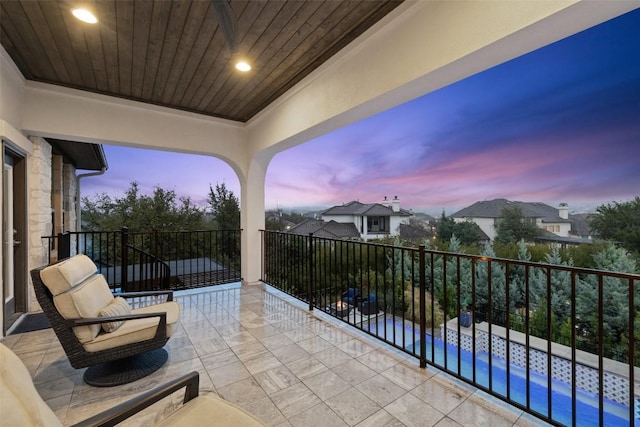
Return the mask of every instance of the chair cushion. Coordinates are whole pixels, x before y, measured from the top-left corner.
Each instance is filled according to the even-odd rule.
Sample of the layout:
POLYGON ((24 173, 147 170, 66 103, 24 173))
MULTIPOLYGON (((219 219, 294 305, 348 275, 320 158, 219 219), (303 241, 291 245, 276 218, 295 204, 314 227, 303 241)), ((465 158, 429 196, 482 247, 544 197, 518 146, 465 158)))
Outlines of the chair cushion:
POLYGON ((67 291, 77 285, 81 283, 90 276, 97 273, 97 267, 89 257, 83 254, 79 254, 72 257, 47 267, 40 272, 40 276, 43 282, 54 296, 67 291))
MULTIPOLYGON (((60 315, 66 319, 73 319, 97 317, 101 309, 107 306, 114 298, 104 277, 100 274, 93 274, 80 284, 71 289, 66 292, 54 296, 54 303, 60 315)), ((81 343, 84 343, 92 340, 97 336, 101 329, 100 324, 83 326, 73 328, 75 334, 81 343)))
MULTIPOLYGON (((105 307, 98 313, 99 317, 104 317, 122 315, 126 315, 131 314, 131 307, 125 299, 121 297, 116 297, 105 307)), ((113 321, 115 322, 103 323, 101 328, 106 332, 112 332, 118 329, 125 321, 113 321)))
POLYGON ((191 400, 179 408, 155 426, 160 427, 200 425, 213 426, 256 427, 265 425, 250 413, 239 407, 227 401, 212 395, 201 395, 191 400))
POLYGON ((27 369, 21 360, 8 348, 0 342, 0 424, 8 426, 62 426, 62 424, 40 396, 34 386, 33 381, 27 369))
MULTIPOLYGON (((152 339, 156 332, 159 321, 158 317, 153 318, 130 320, 126 321, 115 331, 108 333, 103 332, 97 335, 92 341, 83 343, 84 349, 90 352, 94 352, 103 350, 140 341, 152 339)), ((162 303, 131 310, 133 314, 163 312, 167 312, 167 338, 172 335, 174 326, 179 318, 180 308, 178 303, 174 301, 162 303)))

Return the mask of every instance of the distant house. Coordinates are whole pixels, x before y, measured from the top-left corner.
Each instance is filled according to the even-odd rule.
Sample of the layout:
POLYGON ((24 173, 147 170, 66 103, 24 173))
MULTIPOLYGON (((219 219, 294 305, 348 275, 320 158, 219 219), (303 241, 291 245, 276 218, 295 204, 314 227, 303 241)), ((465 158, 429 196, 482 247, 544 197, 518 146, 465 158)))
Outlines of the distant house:
POLYGON ((400 223, 408 224, 412 212, 400 208, 400 201, 396 195, 393 200, 389 201, 386 196, 382 203, 364 204, 357 201, 352 201, 346 204, 335 206, 323 212, 321 216, 323 221, 333 221, 344 224, 353 224, 358 232, 362 240, 368 240, 396 236, 400 234, 400 223))
POLYGON ((496 234, 496 223, 501 218, 504 208, 515 205, 520 207, 523 217, 533 220, 539 228, 545 231, 539 240, 556 241, 564 243, 585 243, 591 236, 584 236, 586 222, 583 217, 571 218, 567 203, 561 203, 557 209, 541 202, 532 202, 510 201, 506 199, 495 199, 488 201, 479 201, 453 214, 452 217, 456 222, 469 221, 475 222, 490 239, 494 241, 496 234))
POLYGON ((570 214, 569 217, 572 222, 572 227, 570 233, 572 237, 575 237, 592 240, 596 236, 594 232, 589 225, 589 221, 592 217, 597 215, 592 213, 580 213, 578 214, 570 214))
POLYGON ((385 197, 383 203, 365 204, 355 201, 329 208, 320 214, 320 219, 308 220, 290 229, 290 233, 307 235, 314 232, 314 236, 332 238, 343 238, 368 240, 400 235, 400 224, 408 224, 412 213, 400 208, 400 202, 397 196, 391 202, 385 197))
POLYGON ((353 224, 345 224, 334 221, 327 222, 320 220, 315 220, 309 219, 289 229, 288 232, 293 234, 304 235, 308 235, 312 232, 315 237, 334 239, 350 239, 359 238, 360 234, 353 224))
POLYGON ((430 229, 426 229, 421 227, 414 226, 410 224, 401 223, 399 226, 399 235, 403 240, 420 241, 427 239, 433 239, 435 235, 434 231, 430 229))

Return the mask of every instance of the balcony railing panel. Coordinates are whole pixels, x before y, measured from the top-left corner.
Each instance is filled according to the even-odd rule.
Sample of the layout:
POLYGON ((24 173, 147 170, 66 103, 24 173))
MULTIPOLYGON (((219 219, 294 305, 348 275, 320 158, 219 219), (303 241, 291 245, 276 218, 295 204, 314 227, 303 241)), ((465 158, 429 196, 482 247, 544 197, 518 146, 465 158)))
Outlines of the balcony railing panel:
POLYGON ((432 365, 550 423, 560 425, 636 425, 640 398, 635 395, 638 359, 636 340, 640 337, 640 297, 636 288, 640 283, 640 275, 428 250, 423 247, 411 248, 264 231, 262 281, 310 304, 310 309, 320 310, 419 359, 421 366, 432 365))
POLYGON ((48 251, 49 263, 79 253, 84 253, 96 263, 100 272, 104 274, 111 288, 115 290, 130 291, 165 289, 180 290, 240 281, 240 230, 216 230, 165 232, 129 232, 126 228, 118 231, 84 232, 73 232, 43 237, 48 251))

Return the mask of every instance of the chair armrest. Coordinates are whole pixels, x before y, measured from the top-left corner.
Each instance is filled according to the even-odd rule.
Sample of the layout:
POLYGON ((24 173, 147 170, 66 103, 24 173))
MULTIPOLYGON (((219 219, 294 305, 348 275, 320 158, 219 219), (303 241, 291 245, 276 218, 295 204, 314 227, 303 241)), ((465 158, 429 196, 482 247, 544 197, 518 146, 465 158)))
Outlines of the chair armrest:
POLYGON ((196 370, 190 373, 166 383, 107 410, 104 411, 76 424, 72 427, 92 427, 96 426, 105 427, 113 426, 136 414, 146 408, 186 386, 183 404, 199 395, 199 374, 196 370))
POLYGON ((83 326, 106 323, 117 321, 133 320, 138 319, 157 317, 161 317, 161 323, 163 319, 166 326, 166 312, 155 312, 151 313, 146 313, 122 315, 118 315, 101 317, 90 318, 72 319, 66 319, 65 322, 69 327, 83 326))
POLYGON ((167 295, 167 301, 173 301, 173 291, 170 290, 166 291, 155 291, 133 292, 117 293, 113 296, 119 296, 125 298, 134 298, 139 297, 154 296, 167 295))

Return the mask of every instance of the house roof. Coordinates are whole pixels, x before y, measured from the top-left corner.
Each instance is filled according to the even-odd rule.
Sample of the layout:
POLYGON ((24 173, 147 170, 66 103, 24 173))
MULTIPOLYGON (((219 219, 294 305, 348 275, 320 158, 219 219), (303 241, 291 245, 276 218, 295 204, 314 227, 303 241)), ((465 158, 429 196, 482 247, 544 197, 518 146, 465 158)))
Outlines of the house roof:
POLYGON ((45 139, 52 145, 52 153, 58 155, 62 155, 66 160, 74 165, 76 169, 87 170, 106 170, 108 166, 107 160, 102 145, 90 143, 85 143, 49 138, 45 139))
POLYGON ((565 237, 559 236, 546 230, 544 230, 541 235, 535 238, 536 241, 545 242, 549 242, 565 244, 572 244, 576 245, 581 244, 591 244, 594 242, 588 238, 574 237, 565 237))
POLYGON ((318 237, 338 239, 345 238, 356 238, 360 237, 360 234, 353 223, 339 223, 333 220, 328 222, 320 220, 310 220, 305 221, 290 229, 288 232, 293 234, 306 235, 313 233, 314 237, 318 237))
POLYGON ((399 226, 399 233, 401 238, 408 239, 413 239, 428 238, 433 237, 433 233, 431 231, 418 227, 412 226, 408 224, 401 223, 399 226))
POLYGON ((591 213, 582 213, 580 214, 570 214, 569 217, 572 222, 571 233, 576 235, 583 236, 593 236, 594 232, 589 225, 589 219, 595 215, 591 213))
POLYGON ((353 215, 360 216, 412 216, 411 212, 401 208, 399 212, 394 212, 392 208, 377 203, 371 204, 364 204, 358 201, 352 201, 345 204, 332 207, 322 213, 323 216, 353 215))
POLYGON ((539 202, 532 202, 510 201, 506 199, 496 199, 487 201, 479 201, 455 213, 451 216, 455 218, 501 218, 504 208, 515 205, 521 207, 522 215, 526 218, 533 218, 540 219, 544 222, 555 222, 553 223, 564 222, 569 223, 570 219, 564 219, 560 218, 558 209, 552 207, 546 204, 539 202))
POLYGON ((415 218, 421 221, 428 222, 436 222, 440 219, 425 213, 418 212, 414 212, 413 215, 415 218))

